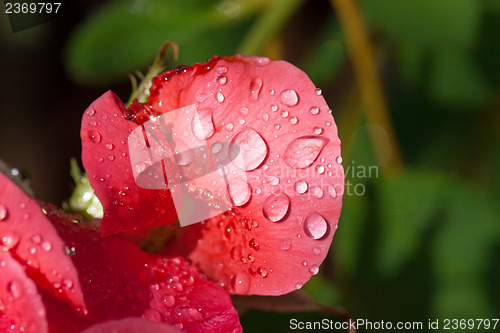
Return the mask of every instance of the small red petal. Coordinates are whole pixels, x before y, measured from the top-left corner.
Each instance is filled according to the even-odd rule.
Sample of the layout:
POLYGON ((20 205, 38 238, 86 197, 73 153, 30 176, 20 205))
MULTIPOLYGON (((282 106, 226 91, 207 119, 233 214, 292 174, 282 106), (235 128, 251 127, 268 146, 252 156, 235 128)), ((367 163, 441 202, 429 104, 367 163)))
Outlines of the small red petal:
POLYGON ((81 333, 107 333, 111 332, 130 333, 179 333, 182 332, 168 325, 159 323, 155 323, 151 322, 138 318, 126 318, 124 319, 108 321, 103 323, 97 324, 89 328, 81 333))
POLYGON ((37 285, 55 295, 71 303, 75 308, 84 310, 85 306, 77 272, 70 258, 65 254, 65 245, 37 202, 26 194, 4 175, 0 173, 0 247, 9 251, 15 259, 27 266, 27 274, 35 281, 37 285), (66 282, 71 280, 71 288, 66 282))
MULTIPOLYGON (((207 140, 209 145, 219 142, 232 142, 237 144, 245 163, 240 167, 246 171, 249 187, 238 182, 228 186, 234 207, 231 211, 206 221, 201 235, 189 257, 209 278, 224 284, 231 293, 274 295, 286 293, 301 287, 312 275, 316 274, 329 249, 340 215, 344 182, 344 175, 340 157, 340 142, 335 124, 329 108, 321 94, 304 72, 284 61, 272 61, 267 58, 238 56, 232 57, 214 58, 206 65, 198 64, 192 67, 166 72, 154 80, 147 106, 158 114, 194 104, 213 124, 215 131, 207 140)), ((202 181, 194 180, 200 189, 206 188, 202 181)))
POLYGON ((104 237, 118 232, 149 228, 160 225, 168 225, 176 221, 177 217, 169 190, 151 190, 138 187, 133 176, 129 154, 128 141, 128 136, 139 125, 124 118, 125 109, 123 104, 114 93, 108 91, 90 105, 83 115, 81 130, 82 148, 82 160, 90 182, 104 209, 101 233, 104 237))
POLYGON ((68 221, 63 213, 54 213, 49 216, 70 247, 74 249, 73 259, 80 275, 88 309, 87 319, 93 322, 101 322, 112 319, 128 317, 140 317, 150 321, 167 323, 186 332, 241 332, 238 316, 226 291, 203 277, 182 258, 162 258, 144 252, 135 245, 121 236, 117 235, 101 238, 91 224, 77 225, 68 221))
MULTIPOLYGON (((44 306, 35 284, 31 279, 27 277, 23 268, 8 252, 0 249, 0 313, 4 313, 20 331, 27 333, 41 333, 48 332, 44 306)), ((7 332, 11 330, 1 330, 2 321, 0 317, 0 332, 7 332)))

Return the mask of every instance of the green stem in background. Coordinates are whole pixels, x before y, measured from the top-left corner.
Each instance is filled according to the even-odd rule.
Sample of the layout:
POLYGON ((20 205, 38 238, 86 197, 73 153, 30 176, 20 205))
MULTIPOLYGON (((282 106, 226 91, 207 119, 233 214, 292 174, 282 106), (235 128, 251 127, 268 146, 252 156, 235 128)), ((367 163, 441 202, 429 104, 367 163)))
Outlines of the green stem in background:
POLYGON ((304 0, 274 0, 259 18, 238 48, 238 52, 246 55, 259 54, 261 53, 263 48, 283 27, 289 20, 291 16, 295 13, 304 0))
POLYGON ((362 13, 356 0, 331 0, 331 3, 335 10, 340 22, 345 35, 346 41, 350 54, 355 74, 359 87, 367 121, 373 125, 379 125, 386 131, 388 139, 389 147, 387 146, 387 142, 373 131, 369 131, 374 146, 374 150, 380 165, 385 171, 392 172, 397 172, 401 170, 403 165, 388 108, 387 103, 379 74, 377 69, 373 51, 368 38, 364 20, 362 13), (385 162, 384 158, 388 147, 391 151, 389 159, 385 162))

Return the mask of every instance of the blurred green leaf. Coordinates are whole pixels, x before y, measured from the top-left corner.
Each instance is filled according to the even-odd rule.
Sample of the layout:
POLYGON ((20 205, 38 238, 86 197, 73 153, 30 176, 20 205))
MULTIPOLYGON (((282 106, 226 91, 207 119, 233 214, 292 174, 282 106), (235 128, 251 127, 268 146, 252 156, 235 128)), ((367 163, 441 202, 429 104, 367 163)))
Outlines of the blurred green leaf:
POLYGON ((467 46, 471 44, 476 36, 478 26, 480 10, 479 0, 409 0, 405 1, 397 0, 362 0, 362 4, 365 14, 373 25, 381 27, 394 37, 398 39, 426 46, 438 47, 457 46, 467 46))
POLYGON ((463 52, 455 50, 440 51, 433 59, 432 70, 429 80, 430 86, 430 95, 439 103, 455 106, 464 107, 475 106, 480 105, 485 102, 490 90, 481 73, 476 67, 474 61, 463 52))
POLYGON ((384 179, 380 181, 377 188, 380 217, 380 245, 377 251, 377 259, 379 271, 385 275, 393 275, 400 271, 405 263, 417 254, 419 245, 432 220, 431 217, 438 214, 443 202, 443 196, 447 183, 441 176, 428 172, 416 170, 406 172, 398 177, 384 179))
POLYGON ((75 79, 81 82, 94 84, 98 83, 103 84, 125 78, 126 74, 150 64, 162 42, 169 41, 178 43, 180 50, 179 62, 187 64, 201 62, 215 54, 225 55, 232 54, 247 28, 250 18, 262 5, 263 1, 252 2, 233 0, 213 1, 191 0, 178 1, 168 0, 134 1, 112 1, 88 17, 73 33, 66 49, 65 59, 68 70, 75 79))

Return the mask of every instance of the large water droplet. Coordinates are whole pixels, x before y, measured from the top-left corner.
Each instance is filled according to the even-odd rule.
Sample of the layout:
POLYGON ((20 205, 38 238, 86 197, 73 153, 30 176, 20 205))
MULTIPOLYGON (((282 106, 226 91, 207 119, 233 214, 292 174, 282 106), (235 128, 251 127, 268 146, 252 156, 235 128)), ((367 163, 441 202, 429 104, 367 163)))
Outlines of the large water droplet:
POLYGON ((257 101, 260 94, 262 88, 263 82, 262 78, 259 77, 253 78, 250 83, 250 95, 249 99, 254 102, 257 101))
POLYGON ((88 110, 87 108, 86 114, 89 116, 94 116, 95 114, 95 110, 90 108, 88 110))
POLYGON ((0 221, 3 221, 7 219, 8 217, 8 210, 4 205, 0 205, 0 221))
POLYGON ((325 167, 322 165, 317 165, 316 168, 315 167, 317 173, 320 174, 324 174, 325 170, 325 167))
POLYGON ((106 149, 111 150, 115 149, 114 148, 114 145, 111 143, 109 143, 105 145, 106 149))
POLYGON ((297 193, 301 194, 305 193, 308 189, 308 184, 306 181, 300 180, 296 182, 295 181, 294 188, 297 193))
POLYGON ((322 94, 322 90, 320 88, 316 88, 315 91, 316 95, 320 96, 322 94))
POLYGON ((245 182, 240 180, 236 180, 236 181, 231 182, 228 187, 229 189, 229 193, 233 201, 236 206, 241 206, 245 204, 250 200, 251 194, 251 190, 249 185, 245 182))
POLYGON ((316 240, 320 239, 326 235, 328 230, 328 224, 326 220, 322 216, 317 213, 311 213, 305 218, 303 226, 305 231, 306 235, 316 240))
POLYGON ((219 74, 223 74, 227 73, 228 69, 226 66, 219 66, 216 68, 216 72, 219 74))
POLYGON ((249 292, 251 284, 251 280, 250 275, 244 272, 239 272, 233 276, 232 281, 232 287, 235 293, 238 294, 246 294, 249 292))
POLYGON ((323 128, 322 128, 318 126, 314 126, 313 128, 313 132, 318 135, 322 134, 323 132, 323 128))
POLYGON ((272 194, 267 198, 263 204, 263 209, 262 207, 263 214, 265 218, 272 222, 278 222, 282 220, 287 214, 290 208, 290 198, 285 194, 283 193, 278 195, 272 194))
POLYGON ((283 158, 286 164, 294 168, 305 168, 310 166, 316 159, 319 155, 324 146, 330 141, 326 138, 318 136, 304 136, 295 139, 288 145, 284 153, 283 158))
POLYGON ((231 142, 235 145, 230 145, 229 152, 230 156, 236 157, 239 151, 244 163, 244 167, 247 172, 256 169, 264 160, 268 151, 267 146, 260 134, 252 128, 246 128, 236 134, 231 142))
POLYGON ((319 270, 319 267, 315 265, 313 265, 309 267, 309 272, 313 275, 314 275, 318 274, 319 270))
POLYGON ((287 90, 282 91, 279 97, 279 102, 283 104, 291 107, 297 105, 299 101, 299 98, 295 90, 291 89, 287 89, 287 90))
POLYGON ((96 143, 100 143, 101 141, 101 136, 98 132, 94 131, 90 131, 88 134, 89 137, 92 142, 96 143))
POLYGON ((321 110, 317 107, 316 106, 312 106, 309 110, 312 115, 317 115, 320 111, 321 110))
POLYGON ((268 275, 268 270, 264 267, 260 266, 257 270, 257 272, 261 277, 266 278, 268 275))
POLYGON ((192 131, 196 138, 200 140, 204 140, 210 138, 214 134, 215 130, 212 118, 212 115, 208 112, 197 112, 194 116, 192 122, 192 131))
POLYGON ((292 116, 289 120, 292 125, 293 125, 297 124, 298 120, 295 116, 292 116))

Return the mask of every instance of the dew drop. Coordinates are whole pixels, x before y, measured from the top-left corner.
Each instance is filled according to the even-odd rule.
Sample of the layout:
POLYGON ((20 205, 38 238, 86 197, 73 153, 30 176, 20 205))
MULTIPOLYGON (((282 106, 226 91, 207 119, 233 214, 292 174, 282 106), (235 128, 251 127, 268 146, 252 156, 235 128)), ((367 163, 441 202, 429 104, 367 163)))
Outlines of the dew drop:
POLYGON ((321 249, 317 247, 316 246, 313 250, 313 254, 318 255, 322 254, 321 253, 321 249))
POLYGON ((4 234, 0 239, 0 245, 2 245, 7 251, 15 246, 16 246, 19 241, 19 237, 17 235, 13 234, 4 234))
POLYGON ((313 265, 308 268, 310 269, 308 269, 311 274, 314 275, 318 274, 319 270, 319 267, 315 265, 313 265))
POLYGON ((286 251, 290 250, 291 246, 291 240, 289 239, 283 239, 280 243, 280 249, 286 251))
POLYGON ((306 192, 307 192, 308 188, 308 184, 306 181, 300 180, 296 182, 295 181, 294 188, 298 194, 302 194, 306 192))
POLYGON ((337 197, 337 193, 334 187, 330 185, 328 187, 328 195, 329 193, 330 197, 335 198, 337 197))
POLYGON ((316 240, 320 239, 326 235, 328 230, 328 224, 322 216, 317 213, 311 213, 305 218, 303 226, 305 231, 306 235, 316 240))
POLYGON ((168 308, 173 307, 175 304, 175 298, 173 295, 169 294, 164 294, 166 295, 161 296, 161 304, 164 306, 168 308))
POLYGON ((289 211, 290 207, 290 198, 285 194, 283 193, 278 195, 274 194, 269 195, 263 204, 263 209, 262 207, 263 214, 265 218, 272 222, 278 222, 282 220, 286 216, 289 211))
POLYGON ((93 120, 88 123, 92 126, 97 126, 97 122, 94 120, 93 120))
POLYGON ((242 119, 240 119, 239 122, 240 125, 244 125, 246 122, 246 120, 242 119))
POLYGON ((266 278, 268 275, 268 270, 265 268, 261 266, 257 269, 257 272, 261 277, 266 278))
POLYGON ((270 176, 269 178, 268 176, 268 180, 269 184, 274 186, 279 184, 280 180, 280 179, 274 176, 270 176))
POLYGON ((268 121, 269 117, 269 114, 267 113, 263 113, 262 118, 264 121, 268 121))
POLYGON ((314 127, 313 128, 313 132, 318 135, 322 134, 323 132, 323 128, 319 127, 320 126, 316 126, 314 127))
POLYGON ((86 114, 89 116, 94 116, 96 112, 95 111, 94 109, 89 108, 88 110, 87 108, 86 114))
POLYGON ((287 90, 282 91, 279 97, 279 102, 283 104, 291 107, 297 105, 299 100, 298 96, 295 90, 291 89, 287 89, 287 90))
POLYGON ((325 170, 325 167, 322 165, 317 165, 316 168, 315 167, 317 173, 320 174, 324 174, 325 170))
POLYGON ((38 234, 36 234, 31 237, 31 241, 35 244, 37 244, 37 245, 41 243, 42 239, 42 237, 38 234))
POLYGON ((253 238, 249 241, 249 246, 256 251, 260 250, 259 249, 259 245, 260 246, 258 242, 253 238))
POLYGON ((292 116, 289 120, 292 125, 293 125, 297 124, 298 120, 296 117, 292 116))
POLYGON ((249 109, 245 107, 244 107, 240 109, 240 113, 243 115, 247 115, 249 113, 249 109))
POLYGON ((65 287, 69 289, 72 289, 74 285, 73 281, 70 279, 64 279, 62 282, 65 287))
POLYGON ((258 77, 255 78, 250 81, 250 98, 249 96, 250 101, 254 102, 258 100, 260 93, 262 88, 263 82, 262 78, 258 77))
POLYGON ((283 110, 281 113, 281 116, 284 118, 288 117, 289 113, 287 110, 283 110))
POLYGON ((278 130, 281 128, 281 125, 279 124, 275 124, 274 127, 277 131, 278 130))
POLYGON ((191 128, 193 133, 197 139, 201 140, 205 140, 210 138, 214 134, 215 130, 211 114, 207 112, 197 112, 194 116, 192 121, 191 128))
POLYGON ((232 123, 227 123, 225 126, 226 130, 231 131, 233 130, 234 126, 232 123))
POLYGON ((106 149, 111 150, 115 149, 114 148, 114 145, 110 143, 109 143, 105 145, 106 149))
POLYGON ((90 131, 88 134, 89 137, 92 142, 96 143, 100 143, 101 141, 101 136, 98 132, 94 131, 90 131))
POLYGON ((336 162, 340 164, 341 164, 343 159, 341 158, 343 157, 339 156, 336 158, 336 162))
POLYGON ((229 187, 228 185, 230 195, 234 204, 237 206, 241 206, 245 204, 250 200, 251 196, 251 190, 249 186, 246 182, 239 180, 231 182, 230 181, 229 187))
POLYGON ((178 165, 183 166, 189 165, 189 164, 193 162, 194 158, 194 154, 192 150, 190 149, 186 150, 182 150, 173 155, 178 165))
POLYGON ((8 210, 4 205, 0 205, 0 221, 3 221, 7 219, 8 217, 8 210))
POLYGON ((271 88, 268 92, 272 97, 275 93, 276 92, 272 89, 271 88))
POLYGON ((219 91, 216 95, 216 98, 219 103, 223 103, 225 99, 224 95, 220 92, 219 91))
POLYGON ((239 272, 233 276, 232 281, 232 287, 236 294, 246 294, 249 292, 250 288, 250 284, 251 280, 249 274, 248 274, 244 272, 239 272))
POLYGON ((46 241, 42 243, 41 246, 44 251, 48 252, 52 250, 52 244, 50 242, 46 241))
POLYGON ((322 189, 320 187, 316 186, 312 186, 311 189, 311 194, 318 199, 321 199, 323 197, 324 193, 322 189))
POLYGON ((324 146, 330 141, 326 138, 318 136, 304 136, 295 139, 289 143, 284 153, 283 158, 286 164, 291 167, 296 168, 304 168, 308 167, 316 160, 324 146))
POLYGON ((223 147, 222 143, 218 142, 217 142, 213 144, 212 143, 211 149, 212 153, 216 154, 220 152, 221 151, 223 147))
POLYGON ((260 56, 249 56, 250 60, 255 63, 255 64, 259 66, 263 66, 268 65, 271 61, 269 58, 260 56))
POLYGON ((316 88, 315 91, 316 95, 320 96, 322 94, 322 90, 320 88, 316 88))
POLYGON ((305 259, 303 262, 302 260, 302 264, 305 268, 308 264, 306 260, 305 259))
POLYGON ((223 74, 227 73, 228 69, 226 66, 219 66, 216 68, 216 72, 219 74, 223 74))
POLYGON ((309 110, 312 115, 315 115, 319 114, 320 110, 318 107, 314 106, 309 109, 309 110))
POLYGON ((220 75, 217 79, 217 83, 220 85, 222 85, 226 84, 227 80, 227 77, 223 75, 220 75))
POLYGON ((250 171, 256 169, 264 160, 268 152, 267 146, 260 134, 252 128, 246 128, 236 134, 232 141, 233 145, 230 145, 229 150, 230 156, 236 156, 240 153, 244 163, 244 167, 246 171, 250 171))
POLYGON ((278 106, 276 105, 272 105, 271 107, 271 111, 274 112, 276 112, 278 110, 278 106))

